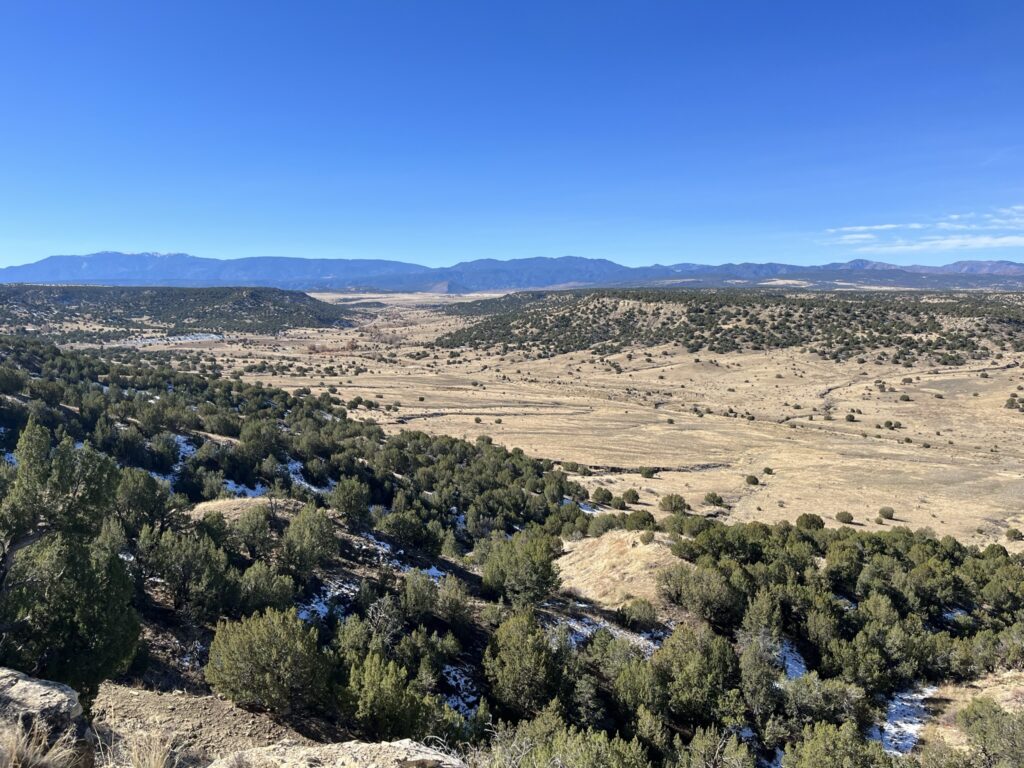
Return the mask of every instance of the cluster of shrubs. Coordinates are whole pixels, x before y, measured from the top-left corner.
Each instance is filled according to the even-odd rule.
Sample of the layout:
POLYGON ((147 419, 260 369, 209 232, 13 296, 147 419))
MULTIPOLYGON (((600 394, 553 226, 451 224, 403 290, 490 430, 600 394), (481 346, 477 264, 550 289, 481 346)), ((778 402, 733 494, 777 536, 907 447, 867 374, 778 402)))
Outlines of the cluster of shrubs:
POLYGON ((1014 300, 981 299, 967 295, 904 293, 891 294, 865 293, 797 296, 766 291, 742 290, 699 291, 663 289, 642 289, 531 293, 454 305, 446 311, 479 318, 475 323, 441 337, 437 343, 443 347, 497 347, 545 357, 588 349, 607 356, 630 346, 654 346, 673 342, 694 353, 705 349, 713 353, 799 347, 833 360, 862 359, 872 352, 878 361, 910 365, 924 358, 946 365, 963 364, 969 358, 989 358, 996 349, 1024 350, 1024 336, 1021 332, 1022 309, 1014 300))

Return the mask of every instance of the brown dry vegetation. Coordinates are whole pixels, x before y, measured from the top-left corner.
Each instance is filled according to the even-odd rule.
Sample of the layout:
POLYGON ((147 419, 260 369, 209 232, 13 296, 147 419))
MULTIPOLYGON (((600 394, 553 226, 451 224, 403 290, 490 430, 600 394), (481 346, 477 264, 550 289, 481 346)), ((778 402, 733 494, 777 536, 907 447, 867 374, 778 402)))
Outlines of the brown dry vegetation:
POLYGON ((578 462, 595 468, 594 476, 581 479, 589 486, 604 485, 617 494, 632 486, 655 513, 658 496, 680 492, 699 512, 704 494, 715 491, 726 499, 732 520, 772 522, 815 511, 833 525, 836 512, 847 511, 868 530, 882 527, 874 521, 881 506, 895 508, 894 524, 927 527, 969 543, 1005 542, 1005 528, 1024 522, 1024 444, 1015 436, 1024 425, 1022 414, 1003 408, 1008 395, 1024 382, 1017 354, 994 364, 940 367, 829 361, 795 349, 708 355, 670 346, 629 350, 602 360, 588 353, 572 353, 539 360, 491 351, 430 349, 427 343, 467 322, 429 307, 444 296, 379 295, 321 295, 317 298, 348 302, 381 302, 354 329, 296 329, 276 337, 242 336, 177 346, 215 355, 227 372, 240 371, 246 379, 284 387, 335 388, 339 397, 375 400, 382 409, 356 411, 359 418, 373 418, 390 431, 411 428, 469 438, 488 434, 499 443, 558 461, 578 462), (245 371, 246 367, 261 363, 293 366, 292 371, 245 371), (643 465, 660 468, 655 478, 644 479, 636 470, 643 465), (902 429, 876 428, 887 421, 900 421, 902 429), (758 476, 759 485, 747 484, 747 475, 758 476), (854 422, 844 420, 854 408, 854 422))
POLYGON ((281 499, 269 500, 263 497, 255 498, 236 498, 218 499, 199 503, 190 509, 189 514, 194 520, 201 520, 209 513, 220 513, 228 523, 236 520, 243 514, 252 509, 265 509, 277 517, 289 518, 295 515, 301 507, 300 503, 293 499, 281 499))
POLYGON ((679 559, 670 552, 668 534, 659 533, 651 543, 643 544, 640 531, 612 530, 597 538, 587 538, 565 544, 565 554, 556 561, 560 572, 563 589, 606 609, 616 609, 633 597, 644 598, 659 606, 659 616, 671 608, 660 597, 657 586, 657 574, 664 569, 678 563, 679 559))
POLYGON ((967 746, 967 739, 956 723, 956 715, 977 697, 989 697, 1009 712, 1019 712, 1024 710, 1024 670, 1012 670, 992 673, 972 682, 941 685, 928 702, 933 715, 922 731, 923 743, 940 740, 952 746, 959 747, 967 746))

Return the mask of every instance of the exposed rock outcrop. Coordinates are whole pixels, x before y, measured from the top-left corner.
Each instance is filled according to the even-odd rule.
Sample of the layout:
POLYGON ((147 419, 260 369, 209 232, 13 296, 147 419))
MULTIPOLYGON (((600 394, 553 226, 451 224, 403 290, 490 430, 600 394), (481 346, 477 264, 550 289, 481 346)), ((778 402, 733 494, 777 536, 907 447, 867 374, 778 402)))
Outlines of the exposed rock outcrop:
POLYGON ((216 761, 208 768, 307 768, 312 765, 321 768, 465 768, 465 763, 407 739, 394 742, 368 743, 355 741, 331 744, 308 746, 285 742, 266 747, 242 751, 216 761))
POLYGON ((92 741, 92 733, 86 720, 77 693, 70 687, 60 683, 33 678, 23 673, 7 668, 0 668, 0 722, 20 725, 27 729, 36 726, 45 727, 54 738, 71 731, 80 742, 92 741))

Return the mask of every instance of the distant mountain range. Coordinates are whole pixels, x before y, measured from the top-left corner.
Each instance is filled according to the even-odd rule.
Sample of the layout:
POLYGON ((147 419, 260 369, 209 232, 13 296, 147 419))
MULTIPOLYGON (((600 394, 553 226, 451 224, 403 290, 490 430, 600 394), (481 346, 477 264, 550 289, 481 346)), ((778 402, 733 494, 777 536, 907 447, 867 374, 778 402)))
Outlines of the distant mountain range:
POLYGON ((452 293, 537 289, 656 286, 701 287, 787 287, 816 289, 869 288, 962 289, 979 288, 1024 289, 1024 264, 1007 261, 959 261, 943 266, 903 266, 864 260, 808 266, 773 263, 747 263, 712 265, 685 263, 663 266, 626 267, 608 260, 572 257, 505 260, 483 259, 435 268, 404 262, 383 260, 264 257, 223 260, 176 254, 103 252, 86 255, 51 256, 30 264, 0 268, 0 283, 202 287, 234 286, 271 287, 309 291, 426 291, 452 293))

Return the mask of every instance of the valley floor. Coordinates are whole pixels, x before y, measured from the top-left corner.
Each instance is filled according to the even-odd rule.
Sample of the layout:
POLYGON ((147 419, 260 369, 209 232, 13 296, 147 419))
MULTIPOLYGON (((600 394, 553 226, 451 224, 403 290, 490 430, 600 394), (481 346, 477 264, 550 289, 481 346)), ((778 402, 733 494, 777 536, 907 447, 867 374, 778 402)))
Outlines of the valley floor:
POLYGON ((815 511, 832 524, 836 513, 847 510, 865 529, 879 529, 878 510, 887 505, 895 510, 894 524, 927 527, 970 544, 1007 543, 1006 528, 1024 526, 1024 441, 1024 414, 1003 407, 1009 395, 1024 385, 1020 355, 956 368, 830 361, 797 349, 710 355, 669 345, 620 353, 603 360, 586 352, 533 360, 518 352, 431 349, 431 340, 467 322, 436 310, 442 297, 340 296, 319 296, 353 305, 373 302, 364 320, 352 329, 296 330, 276 337, 230 336, 217 340, 174 342, 156 348, 203 351, 246 379, 289 388, 309 387, 316 392, 332 386, 345 401, 359 396, 382 407, 356 412, 392 431, 410 428, 471 439, 483 435, 536 456, 590 466, 594 474, 581 480, 592 489, 601 484, 616 494, 636 487, 642 503, 657 514, 656 500, 665 493, 680 493, 698 510, 709 491, 723 496, 732 520, 772 522, 815 511), (655 477, 642 477, 639 467, 656 467, 655 477))

